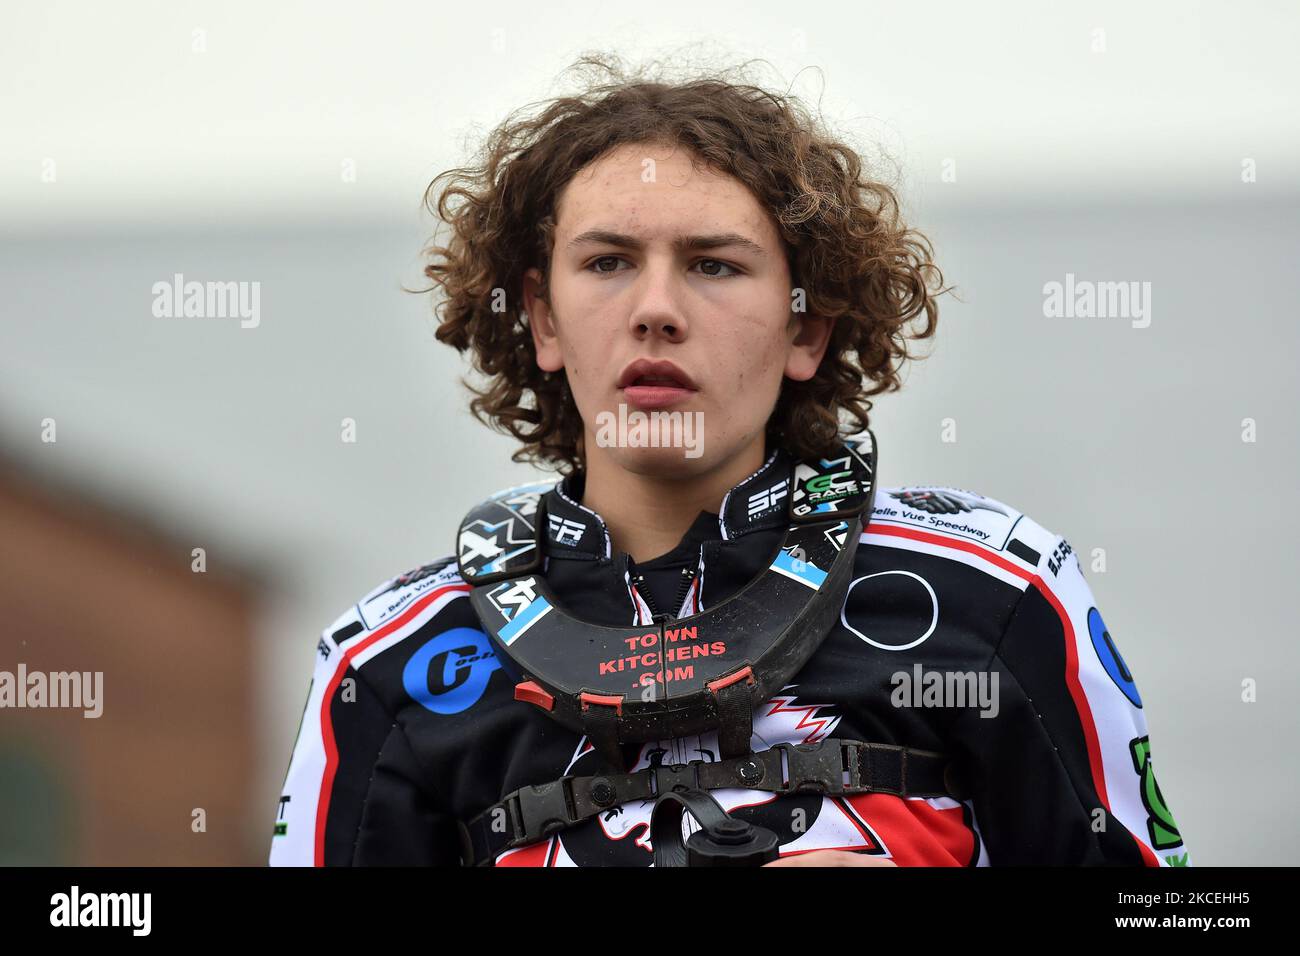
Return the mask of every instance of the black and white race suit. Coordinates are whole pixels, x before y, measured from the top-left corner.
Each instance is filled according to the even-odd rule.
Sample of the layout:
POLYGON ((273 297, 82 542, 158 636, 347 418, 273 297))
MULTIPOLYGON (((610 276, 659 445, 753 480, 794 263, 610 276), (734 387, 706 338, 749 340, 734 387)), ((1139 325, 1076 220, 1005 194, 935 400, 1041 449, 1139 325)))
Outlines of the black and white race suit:
MULTIPOLYGON (((836 625, 803 668, 753 714, 752 750, 835 737, 945 752, 963 767, 970 799, 715 790, 712 795, 732 814, 777 832, 782 855, 837 848, 885 857, 900 865, 1107 864, 1188 865, 1188 851, 1156 780, 1142 699, 1068 543, 1005 503, 951 487, 880 488, 856 554, 853 578, 836 625)), ((460 864, 457 820, 469 820, 516 788, 600 771, 590 742, 519 699, 472 609, 454 557, 446 557, 383 583, 341 614, 320 636, 312 682, 278 808, 269 860, 274 865, 460 864)), ((648 623, 660 609, 684 618, 723 600, 763 570, 785 530, 789 456, 779 450, 724 498, 719 514, 702 512, 674 550, 641 566, 614 550, 601 516, 581 505, 582 473, 567 477, 546 494, 545 575, 556 595, 582 617, 606 625, 648 623)), ((613 806, 592 819, 497 857, 499 866, 651 865, 650 802, 613 806)), ((718 758, 717 733, 626 746, 627 770, 718 758)))

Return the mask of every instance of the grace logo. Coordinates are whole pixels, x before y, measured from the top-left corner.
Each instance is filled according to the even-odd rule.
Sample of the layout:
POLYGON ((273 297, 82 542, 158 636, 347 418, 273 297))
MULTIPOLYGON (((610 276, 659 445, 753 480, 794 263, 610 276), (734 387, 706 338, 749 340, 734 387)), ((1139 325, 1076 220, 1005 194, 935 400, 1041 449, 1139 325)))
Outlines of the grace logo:
POLYGON ((445 715, 460 713, 478 702, 485 691, 492 673, 500 668, 500 664, 484 632, 475 629, 462 627, 446 631, 429 640, 411 656, 403 670, 403 687, 412 699, 434 713, 445 715))
POLYGON ((803 484, 811 502, 819 502, 842 497, 857 492, 857 483, 853 480, 851 471, 818 475, 808 480, 803 484))

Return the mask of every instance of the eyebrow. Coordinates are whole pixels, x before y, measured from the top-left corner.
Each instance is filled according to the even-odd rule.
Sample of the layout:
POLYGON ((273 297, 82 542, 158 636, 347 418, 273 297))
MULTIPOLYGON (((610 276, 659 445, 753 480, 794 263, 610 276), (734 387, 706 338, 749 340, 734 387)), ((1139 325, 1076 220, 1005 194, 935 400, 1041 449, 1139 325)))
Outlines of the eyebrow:
MULTIPOLYGON (((679 251, 706 250, 729 246, 737 246, 760 256, 768 256, 767 251, 760 244, 749 238, 737 233, 721 233, 702 235, 678 235, 673 243, 675 249, 679 251)), ((577 236, 567 244, 570 248, 584 243, 610 245, 639 250, 645 247, 645 242, 636 237, 604 229, 591 229, 577 236)))

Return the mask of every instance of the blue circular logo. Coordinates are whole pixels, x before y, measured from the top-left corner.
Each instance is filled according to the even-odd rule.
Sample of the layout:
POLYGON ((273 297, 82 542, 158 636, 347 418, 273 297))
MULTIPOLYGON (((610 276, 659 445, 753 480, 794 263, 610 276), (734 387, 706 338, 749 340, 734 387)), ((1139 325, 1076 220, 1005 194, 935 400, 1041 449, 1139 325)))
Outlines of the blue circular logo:
POLYGON ((445 715, 460 713, 477 703, 483 695, 492 672, 499 668, 500 664, 483 631, 459 626, 434 636, 412 655, 403 670, 403 686, 410 697, 432 712, 445 715))
POLYGON ((1143 706, 1136 686, 1124 661, 1105 626, 1098 610, 1094 607, 1088 611, 1088 626, 1093 646, 1102 665, 1115 684, 1138 709, 1143 706))

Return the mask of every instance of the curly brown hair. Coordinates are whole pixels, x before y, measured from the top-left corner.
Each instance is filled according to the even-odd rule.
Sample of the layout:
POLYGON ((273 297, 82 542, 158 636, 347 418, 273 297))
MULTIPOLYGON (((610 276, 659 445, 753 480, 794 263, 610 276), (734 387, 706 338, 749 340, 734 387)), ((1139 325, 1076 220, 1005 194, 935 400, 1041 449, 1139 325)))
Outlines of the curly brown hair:
POLYGON ((802 382, 785 379, 767 426, 768 449, 780 444, 797 457, 830 454, 843 436, 867 427, 874 394, 898 390, 910 340, 934 335, 943 280, 926 237, 902 223, 895 190, 865 175, 858 152, 833 138, 796 98, 733 79, 749 65, 668 83, 653 73, 657 63, 629 72, 613 54, 587 54, 569 68, 585 78, 583 91, 518 109, 488 135, 474 165, 447 170, 428 184, 423 204, 452 229, 446 245, 428 245, 424 273, 441 292, 434 307, 438 340, 472 354, 472 367, 486 379, 480 387, 462 380, 475 396, 469 406, 476 418, 524 443, 512 458, 565 471, 583 468, 582 424, 564 374, 541 371, 521 306, 521 279, 531 266, 549 276, 557 197, 576 173, 618 145, 655 142, 686 146, 700 161, 741 181, 769 211, 784 241, 794 287, 804 289, 807 314, 834 320, 830 343, 814 377, 802 382), (447 182, 434 204, 431 194, 444 178, 447 182), (919 330, 909 324, 924 312, 925 322, 919 330))

